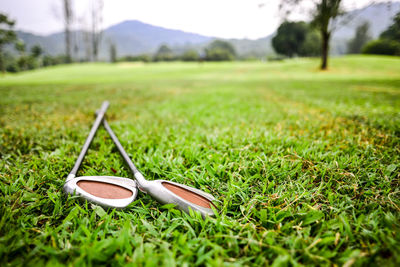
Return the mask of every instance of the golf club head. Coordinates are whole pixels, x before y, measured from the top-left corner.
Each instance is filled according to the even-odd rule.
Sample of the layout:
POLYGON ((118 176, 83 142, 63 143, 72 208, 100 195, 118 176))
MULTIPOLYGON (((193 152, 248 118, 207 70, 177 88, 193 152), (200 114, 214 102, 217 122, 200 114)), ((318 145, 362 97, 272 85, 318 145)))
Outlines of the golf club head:
MULTIPOLYGON (((196 212, 200 212, 203 217, 208 216, 214 216, 214 213, 211 207, 215 204, 211 203, 216 199, 211 195, 200 190, 181 184, 169 181, 163 180, 157 180, 153 181, 146 181, 144 185, 140 184, 140 187, 153 197, 159 202, 163 204, 174 204, 181 210, 189 214, 189 207, 196 212)), ((139 173, 135 174, 135 177, 142 174, 139 173)))
POLYGON ((72 195, 77 195, 89 201, 105 207, 116 208, 124 208, 134 201, 137 195, 137 187, 135 181, 127 178, 110 176, 84 176, 71 179, 66 182, 63 188, 66 193, 72 195))

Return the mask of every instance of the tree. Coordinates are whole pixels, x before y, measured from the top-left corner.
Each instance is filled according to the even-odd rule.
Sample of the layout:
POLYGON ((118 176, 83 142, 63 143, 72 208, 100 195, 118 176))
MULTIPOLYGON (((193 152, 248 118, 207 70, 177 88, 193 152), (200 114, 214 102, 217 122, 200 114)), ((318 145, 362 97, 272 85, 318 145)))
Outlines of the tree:
POLYGON ((90 38, 91 38, 89 23, 88 23, 86 15, 81 17, 79 17, 77 21, 78 21, 79 27, 80 27, 81 39, 83 43, 84 53, 84 61, 90 61, 92 54, 92 47, 90 38))
POLYGON ((235 59, 236 55, 236 52, 233 46, 228 42, 220 40, 213 40, 215 41, 211 42, 205 50, 206 58, 206 60, 213 61, 229 61, 235 59))
POLYGON ((387 29, 383 32, 381 33, 380 38, 382 39, 386 39, 395 41, 400 42, 400 12, 396 14, 396 15, 394 18, 393 24, 387 29))
POLYGON ((27 70, 28 68, 28 59, 25 54, 26 50, 26 46, 24 42, 22 40, 18 40, 15 44, 15 48, 19 53, 18 64, 20 70, 27 70))
POLYGON ((25 43, 21 40, 18 40, 15 44, 15 48, 20 54, 20 56, 24 56, 25 55, 26 47, 25 43))
POLYGON ((31 50, 31 56, 33 61, 36 61, 35 64, 37 67, 41 67, 42 63, 41 56, 43 54, 43 50, 41 46, 39 45, 34 45, 33 47, 32 45, 30 52, 31 50))
POLYGON ((276 52, 280 54, 285 55, 289 57, 292 57, 299 54, 300 48, 305 40, 308 31, 307 26, 305 22, 292 22, 284 21, 279 27, 276 35, 272 40, 272 45, 276 52))
POLYGON ((117 50, 115 44, 111 43, 110 46, 110 62, 115 63, 117 60, 117 50))
POLYGON ((299 50, 299 55, 302 56, 313 57, 322 55, 321 54, 321 39, 320 35, 316 31, 309 28, 306 37, 299 50))
POLYGON ((326 70, 328 66, 328 62, 329 44, 333 29, 329 26, 332 24, 332 20, 339 16, 342 12, 341 7, 341 0, 320 0, 320 2, 316 4, 316 8, 314 13, 312 22, 315 26, 320 32, 322 40, 321 55, 322 56, 321 61, 321 69, 326 70))
POLYGON ((366 43, 372 39, 369 33, 369 30, 370 26, 368 22, 363 23, 357 27, 356 32, 354 38, 349 41, 348 44, 348 53, 353 54, 359 54, 366 43))
POLYGON ((164 44, 160 46, 154 57, 154 61, 171 61, 175 58, 174 57, 172 50, 166 45, 164 44))
POLYGON ((33 69, 38 67, 39 65, 38 57, 41 55, 42 51, 41 47, 37 45, 32 47, 30 56, 29 54, 28 56, 26 52, 26 47, 25 43, 21 40, 20 40, 15 43, 15 48, 19 53, 19 57, 17 61, 18 66, 21 71, 33 69))
POLYGON ((43 54, 43 50, 41 46, 39 45, 34 45, 31 49, 31 55, 35 58, 37 59, 38 58, 43 54))
POLYGON ((4 46, 7 44, 13 43, 16 39, 16 35, 13 29, 15 22, 7 17, 8 16, 0 12, 0 68, 3 73, 5 73, 5 61, 4 56, 5 58, 4 51, 4 46))
POLYGON ((65 54, 67 63, 69 63, 72 61, 71 52, 72 45, 71 42, 71 28, 73 20, 72 1, 70 0, 62 0, 63 2, 63 6, 64 24, 65 44, 65 54))
POLYGON ((104 5, 102 0, 94 0, 92 1, 91 10, 91 30, 92 56, 92 60, 97 62, 98 58, 99 48, 102 36, 102 26, 101 26, 103 19, 102 13, 104 5))
POLYGON ((272 39, 272 43, 273 47, 277 53, 284 55, 288 57, 299 56, 316 56, 320 55, 321 51, 321 39, 317 32, 311 28, 308 24, 302 21, 298 22, 291 22, 285 21, 278 28, 276 36, 272 39))
MULTIPOLYGON (((334 30, 333 23, 334 19, 343 13, 341 6, 341 0, 317 0, 314 2, 312 13, 312 25, 320 32, 321 38, 321 64, 320 68, 324 70, 328 68, 328 63, 329 43, 331 38, 332 32, 334 30)), ((292 7, 300 4, 304 0, 281 0, 280 6, 282 10, 285 7, 292 7)), ((291 12, 287 9, 286 13, 291 12)))
POLYGON ((220 40, 215 40, 209 44, 208 48, 209 50, 218 49, 225 50, 231 54, 231 55, 236 56, 236 52, 232 44, 228 42, 220 40))

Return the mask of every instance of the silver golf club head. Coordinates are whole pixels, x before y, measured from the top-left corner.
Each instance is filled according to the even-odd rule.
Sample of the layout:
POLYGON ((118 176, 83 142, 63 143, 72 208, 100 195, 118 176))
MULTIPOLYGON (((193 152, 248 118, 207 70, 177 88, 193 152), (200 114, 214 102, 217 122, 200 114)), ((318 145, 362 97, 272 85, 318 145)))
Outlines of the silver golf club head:
POLYGON ((63 188, 66 194, 77 195, 84 199, 106 207, 117 208, 123 208, 127 206, 136 199, 137 193, 137 189, 136 182, 127 178, 107 176, 88 176, 76 177, 76 174, 98 129, 109 104, 106 100, 102 105, 101 109, 97 113, 97 117, 85 142, 77 159, 73 168, 69 174, 63 188))
POLYGON ((105 207, 116 208, 124 208, 134 201, 137 195, 137 189, 135 181, 128 178, 108 176, 84 176, 80 177, 76 177, 66 182, 63 188, 66 194, 77 195, 89 201, 105 207))
POLYGON ((189 214, 189 209, 200 212, 203 217, 208 216, 213 216, 214 214, 211 206, 215 205, 211 202, 215 200, 213 196, 200 190, 188 186, 173 182, 162 180, 149 181, 145 179, 143 175, 139 172, 122 146, 114 133, 105 119, 103 119, 103 125, 114 142, 136 179, 139 188, 149 194, 159 202, 163 204, 174 204, 181 210, 189 214))
POLYGON ((214 213, 211 207, 215 205, 212 202, 216 199, 211 195, 195 188, 191 187, 181 184, 165 180, 154 180, 152 181, 146 180, 140 172, 136 172, 135 177, 138 182, 139 187, 144 191, 150 195, 159 202, 163 204, 174 204, 181 210, 189 214, 189 208, 202 214, 202 216, 214 216, 214 213))

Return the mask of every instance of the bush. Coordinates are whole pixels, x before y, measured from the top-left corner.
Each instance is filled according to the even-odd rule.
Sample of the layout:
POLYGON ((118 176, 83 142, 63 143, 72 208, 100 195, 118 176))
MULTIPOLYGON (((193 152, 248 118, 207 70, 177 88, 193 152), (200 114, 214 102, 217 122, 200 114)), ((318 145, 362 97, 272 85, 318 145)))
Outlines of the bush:
POLYGON ((149 62, 151 61, 151 57, 149 55, 145 54, 140 54, 142 55, 138 55, 134 56, 130 55, 123 57, 119 58, 118 61, 133 62, 149 62))
POLYGON ((51 66, 55 65, 68 63, 68 58, 64 55, 53 56, 49 55, 45 55, 42 60, 42 65, 45 66, 51 66))
POLYGON ((236 52, 233 46, 228 42, 219 40, 215 40, 210 44, 208 46, 205 50, 205 55, 206 53, 205 59, 211 61, 227 61, 234 60, 236 56, 236 52))
POLYGON ((15 73, 20 71, 19 67, 16 61, 15 60, 10 62, 6 65, 6 71, 8 72, 15 73))
POLYGON ((234 59, 234 57, 229 51, 221 49, 215 49, 211 50, 207 50, 206 53, 206 60, 213 61, 230 61, 234 59))
POLYGON ((184 61, 198 61, 200 57, 199 56, 198 52, 195 50, 188 50, 182 55, 181 59, 184 61))
POLYGON ((17 61, 18 66, 20 70, 25 71, 23 70, 28 70, 28 57, 24 56, 20 56, 17 61))
POLYGON ((48 55, 47 55, 43 57, 43 63, 42 61, 43 66, 51 66, 56 64, 55 60, 52 56, 48 55))
POLYGON ((362 52, 364 54, 370 54, 391 55, 400 55, 400 43, 395 41, 383 39, 379 39, 379 40, 372 41, 368 43, 363 47, 362 52))

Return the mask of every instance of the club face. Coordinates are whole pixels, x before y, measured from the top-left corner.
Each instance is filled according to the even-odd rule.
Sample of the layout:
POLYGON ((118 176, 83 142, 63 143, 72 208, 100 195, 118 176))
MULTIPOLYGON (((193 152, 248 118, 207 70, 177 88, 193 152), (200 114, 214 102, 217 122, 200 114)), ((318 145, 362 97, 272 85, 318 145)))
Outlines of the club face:
POLYGON ((189 214, 189 207, 194 211, 201 213, 203 217, 208 216, 214 216, 214 212, 211 207, 213 206, 212 201, 216 199, 209 194, 197 189, 177 183, 172 182, 164 180, 157 180, 155 181, 148 181, 145 190, 153 197, 158 201, 163 204, 174 204, 180 209, 189 214))
POLYGON ((80 196, 80 197, 89 201, 105 207, 116 208, 124 208, 136 199, 137 191, 136 183, 131 179, 121 177, 105 176, 83 176, 74 178, 66 182, 63 188, 67 194, 76 195, 80 196))

